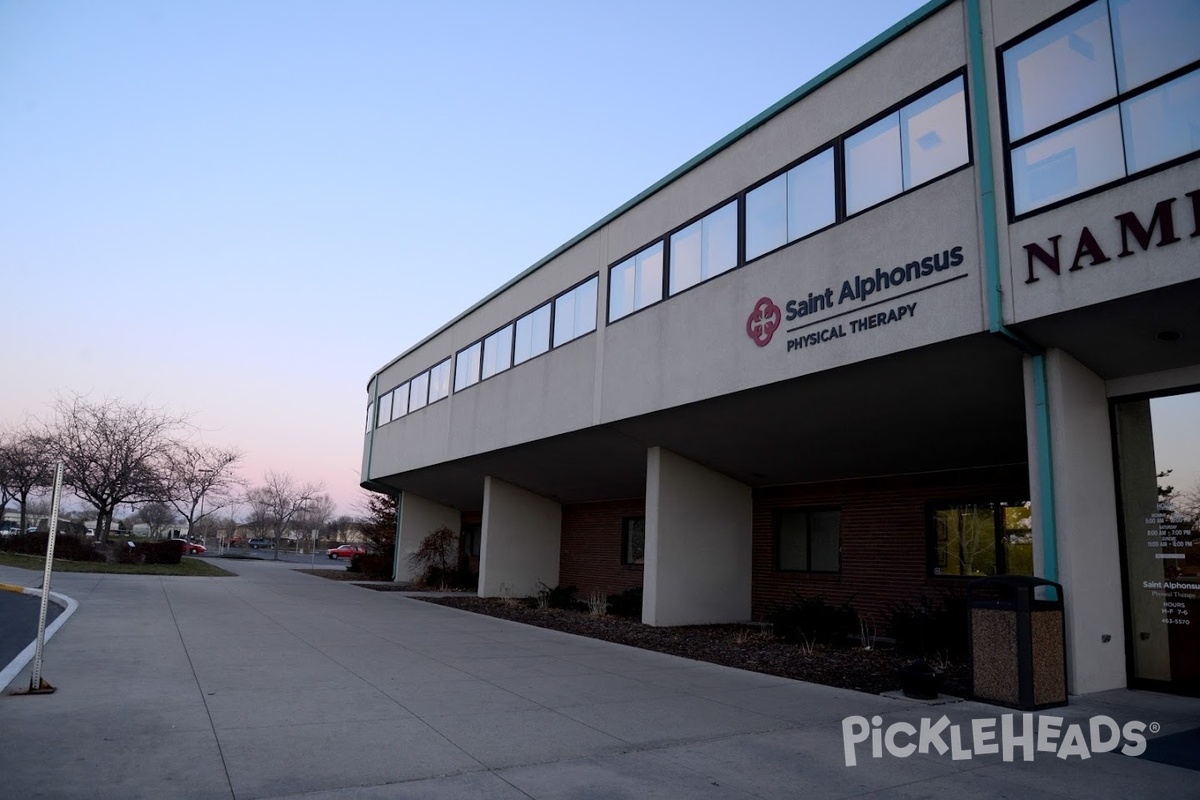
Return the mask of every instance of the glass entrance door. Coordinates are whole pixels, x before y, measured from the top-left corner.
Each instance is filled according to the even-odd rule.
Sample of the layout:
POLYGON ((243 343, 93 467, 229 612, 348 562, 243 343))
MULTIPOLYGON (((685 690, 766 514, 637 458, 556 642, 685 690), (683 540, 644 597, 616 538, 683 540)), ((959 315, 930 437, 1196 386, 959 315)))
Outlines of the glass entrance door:
POLYGON ((1114 412, 1122 522, 1131 676, 1135 684, 1200 696, 1200 478, 1200 392, 1163 397, 1115 402, 1114 412))

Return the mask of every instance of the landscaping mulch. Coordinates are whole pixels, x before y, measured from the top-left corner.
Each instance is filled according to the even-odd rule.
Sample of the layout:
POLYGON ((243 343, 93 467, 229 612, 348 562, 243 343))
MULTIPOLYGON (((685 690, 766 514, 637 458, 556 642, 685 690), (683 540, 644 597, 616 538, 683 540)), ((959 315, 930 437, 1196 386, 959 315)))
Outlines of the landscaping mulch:
POLYGON ((360 572, 351 572, 345 567, 339 568, 327 568, 299 569, 295 571, 337 581, 366 582, 386 581, 389 586, 396 586, 402 589, 410 588, 400 584, 394 584, 389 579, 371 577, 360 572))
MULTIPOLYGON (((633 619, 611 615, 594 616, 584 611, 532 608, 510 599, 467 596, 440 597, 431 595, 420 600, 523 623, 701 661, 793 679, 876 694, 899 689, 898 669, 913 659, 890 648, 834 647, 818 643, 809 655, 802 647, 778 640, 763 627, 747 625, 705 625, 670 627, 649 626, 633 619)), ((962 665, 947 666, 943 693, 963 697, 968 683, 967 668, 962 665)))

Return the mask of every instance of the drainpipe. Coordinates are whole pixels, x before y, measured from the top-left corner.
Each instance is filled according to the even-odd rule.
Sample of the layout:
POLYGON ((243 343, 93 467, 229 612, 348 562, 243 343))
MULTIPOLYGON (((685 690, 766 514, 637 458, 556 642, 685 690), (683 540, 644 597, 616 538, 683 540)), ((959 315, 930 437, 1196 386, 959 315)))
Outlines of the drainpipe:
POLYGON ((1003 338, 1031 357, 1033 375, 1035 440, 1037 450, 1040 497, 1038 510, 1042 523, 1042 577, 1058 583, 1056 513, 1045 348, 1006 326, 1003 319, 1002 288, 1000 273, 994 170, 982 21, 981 0, 965 0, 969 43, 969 65, 979 180, 981 188, 979 197, 983 239, 983 261, 986 283, 988 327, 990 332, 1003 338))

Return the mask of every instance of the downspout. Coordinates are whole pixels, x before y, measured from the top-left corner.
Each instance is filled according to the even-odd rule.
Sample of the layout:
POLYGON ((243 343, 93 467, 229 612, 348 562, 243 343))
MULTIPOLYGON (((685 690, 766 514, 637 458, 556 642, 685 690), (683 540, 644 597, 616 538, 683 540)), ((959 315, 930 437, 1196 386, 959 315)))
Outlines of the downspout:
POLYGON ((979 198, 983 239, 983 261, 986 284, 988 325, 990 332, 1003 338, 1030 356, 1033 377, 1035 438, 1038 460, 1039 488, 1039 514, 1042 524, 1042 577, 1058 583, 1056 511, 1045 349, 1004 324, 996 210, 995 183, 982 19, 981 0, 965 0, 969 43, 969 71, 973 103, 973 118, 976 135, 977 167, 981 189, 979 198))

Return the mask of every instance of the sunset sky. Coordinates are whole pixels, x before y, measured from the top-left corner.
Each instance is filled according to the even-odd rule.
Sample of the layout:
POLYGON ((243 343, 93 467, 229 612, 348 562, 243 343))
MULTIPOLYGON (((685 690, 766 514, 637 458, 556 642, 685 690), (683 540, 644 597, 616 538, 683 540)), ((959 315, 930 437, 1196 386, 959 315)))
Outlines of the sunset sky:
POLYGON ((373 371, 631 197, 923 4, 912 0, 852 0, 842 3, 724 0, 571 2, 403 2, 12 0, 0 4, 0 201, 0 426, 47 414, 56 394, 75 392, 139 402, 190 415, 208 443, 244 450, 243 476, 254 483, 270 468, 323 484, 346 513, 357 503, 367 382, 373 371))

